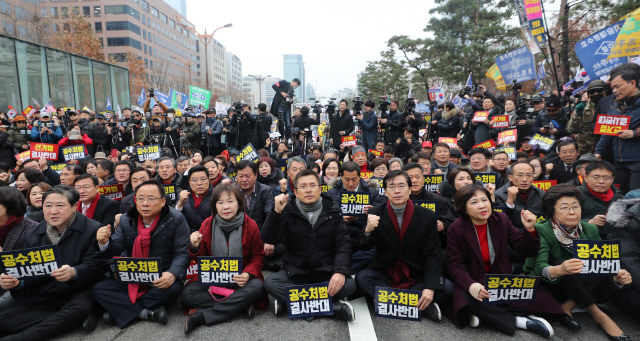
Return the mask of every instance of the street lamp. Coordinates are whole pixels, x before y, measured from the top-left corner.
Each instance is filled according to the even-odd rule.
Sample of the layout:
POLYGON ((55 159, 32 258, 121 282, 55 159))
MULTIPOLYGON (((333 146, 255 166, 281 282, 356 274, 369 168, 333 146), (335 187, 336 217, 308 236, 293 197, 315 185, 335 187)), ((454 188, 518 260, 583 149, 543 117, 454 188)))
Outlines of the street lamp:
POLYGON ((251 75, 251 74, 247 76, 254 78, 258 84, 259 86, 259 103, 262 103, 261 98, 261 94, 262 90, 261 86, 264 81, 267 77, 272 77, 269 75, 262 77, 261 75, 255 76, 257 75, 251 75))

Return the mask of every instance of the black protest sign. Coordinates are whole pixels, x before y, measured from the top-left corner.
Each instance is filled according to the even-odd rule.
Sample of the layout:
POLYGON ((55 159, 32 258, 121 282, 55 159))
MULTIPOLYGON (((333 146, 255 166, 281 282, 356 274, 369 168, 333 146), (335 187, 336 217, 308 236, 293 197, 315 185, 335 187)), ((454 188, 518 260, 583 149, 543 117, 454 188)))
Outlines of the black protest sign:
POLYGON ((421 312, 418 308, 418 302, 423 292, 416 290, 410 290, 398 289, 387 287, 383 287, 375 286, 375 316, 387 318, 416 321, 421 321, 421 312))
POLYGON ((573 239, 573 257, 583 261, 584 265, 581 272, 576 276, 616 276, 620 271, 620 240, 585 240, 573 239))
POLYGON ((427 175, 425 176, 424 177, 424 186, 426 190, 433 193, 437 193, 438 185, 443 182, 443 175, 427 175))
POLYGON ((423 207, 432 210, 436 215, 436 219, 438 215, 439 206, 439 202, 434 200, 412 200, 412 201, 414 205, 423 207))
POLYGON ((294 318, 316 316, 320 316, 333 315, 333 306, 332 297, 328 295, 328 282, 312 284, 294 286, 286 286, 287 296, 287 300, 288 318, 294 318))
POLYGON ((201 284, 211 286, 225 286, 236 285, 236 281, 233 281, 233 276, 241 274, 242 270, 242 257, 210 257, 198 256, 198 280, 201 284))
POLYGON ((340 205, 342 212, 343 216, 364 216, 365 205, 371 205, 371 194, 362 192, 356 192, 340 191, 340 205))
POLYGON ((65 162, 69 162, 71 160, 78 160, 83 159, 87 157, 87 153, 85 145, 76 145, 72 146, 61 147, 59 151, 63 154, 64 160, 65 162))
POLYGON ((25 249, 0 252, 0 258, 2 261, 2 265, 0 273, 5 273, 17 279, 28 278, 49 277, 52 272, 62 266, 60 257, 57 245, 43 246, 25 249))
POLYGON ((122 257, 120 258, 114 258, 116 269, 115 275, 117 280, 122 282, 148 284, 153 282, 162 276, 162 266, 160 257, 148 258, 138 258, 122 257))
POLYGON ((139 162, 143 163, 145 161, 149 159, 154 160, 156 160, 160 158, 160 146, 156 144, 157 145, 141 146, 137 146, 135 152, 135 153, 138 158, 139 162))

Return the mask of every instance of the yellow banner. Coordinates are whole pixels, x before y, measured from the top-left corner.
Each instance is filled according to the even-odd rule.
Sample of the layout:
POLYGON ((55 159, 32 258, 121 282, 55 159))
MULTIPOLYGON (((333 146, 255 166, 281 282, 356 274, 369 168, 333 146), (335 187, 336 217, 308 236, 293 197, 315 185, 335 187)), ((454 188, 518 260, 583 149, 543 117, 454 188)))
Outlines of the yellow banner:
POLYGON ((640 7, 634 11, 628 14, 627 19, 619 33, 608 57, 607 60, 615 58, 630 56, 637 56, 639 52, 636 45, 636 41, 640 40, 640 7))
POLYGON ((503 79, 501 75, 499 78, 495 80, 496 85, 497 89, 502 90, 506 90, 506 84, 503 79))
POLYGON ((499 69, 496 63, 494 63, 488 70, 485 75, 486 76, 494 80, 502 76, 499 69))

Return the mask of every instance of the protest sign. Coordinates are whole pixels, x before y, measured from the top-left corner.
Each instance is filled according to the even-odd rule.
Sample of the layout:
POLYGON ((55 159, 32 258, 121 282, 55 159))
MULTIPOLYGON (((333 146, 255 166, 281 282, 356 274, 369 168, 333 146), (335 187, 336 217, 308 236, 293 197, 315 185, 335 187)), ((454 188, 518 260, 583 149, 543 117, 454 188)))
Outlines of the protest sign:
POLYGON ((312 284, 294 286, 287 286, 287 303, 288 317, 293 318, 317 316, 333 315, 333 306, 332 299, 328 294, 328 282, 312 284))
POLYGON ((415 321, 421 321, 421 312, 418 308, 419 299, 422 295, 422 292, 417 290, 409 290, 375 286, 375 315, 379 317, 415 321))
POLYGON ((438 201, 432 200, 412 200, 412 201, 414 205, 423 207, 431 210, 436 214, 436 218, 438 217, 439 203, 438 201))
MULTIPOLYGON (((582 39, 575 44, 575 53, 589 78, 593 80, 608 76, 613 68, 629 62, 628 57, 624 56, 621 52, 618 57, 608 59, 610 53, 614 50, 622 51, 626 49, 626 43, 636 45, 626 39, 620 47, 615 42, 621 28, 624 24, 626 20, 622 20, 582 39)), ((633 55, 638 55, 640 52, 636 51, 633 55)))
POLYGON ((379 195, 386 197, 385 195, 385 191, 383 185, 383 178, 376 177, 372 177, 369 181, 374 180, 378 183, 379 187, 379 195))
POLYGON ((493 153, 496 147, 495 141, 492 139, 490 139, 474 146, 471 148, 478 148, 478 147, 487 149, 489 152, 493 153))
POLYGON ((488 299, 484 299, 486 305, 492 305, 513 303, 530 302, 535 300, 536 294, 540 281, 540 277, 496 274, 487 274, 485 277, 485 286, 490 296, 488 299))
POLYGON ((236 162, 245 161, 249 161, 256 162, 259 158, 259 157, 256 150, 252 144, 253 143, 249 143, 243 148, 235 158, 236 162))
POLYGON ((457 143, 458 142, 457 138, 440 137, 438 140, 439 143, 445 143, 451 148, 456 149, 458 148, 457 143))
POLYGON ((189 104, 193 106, 198 106, 200 105, 206 108, 209 107, 211 96, 211 91, 201 88, 193 86, 190 86, 189 99, 189 104))
POLYGON ((362 171, 360 175, 361 179, 366 180, 370 179, 372 177, 373 173, 369 171, 362 171))
POLYGON ((425 175, 424 178, 424 188, 428 191, 433 193, 437 193, 438 185, 443 182, 444 175, 425 175))
POLYGON ((116 266, 116 273, 115 271, 116 280, 128 283, 134 283, 149 284, 160 278, 162 275, 161 257, 146 258, 114 257, 114 261, 116 266))
POLYGON ((65 163, 61 163, 57 164, 49 165, 49 168, 55 171, 59 174, 61 174, 62 170, 68 165, 65 163))
POLYGON ((498 152, 505 152, 508 156, 510 160, 517 160, 516 151, 515 147, 502 147, 495 149, 494 154, 498 152))
POLYGON ((547 152, 552 148, 555 142, 555 140, 551 138, 547 137, 544 136, 537 133, 533 137, 529 142, 530 145, 538 145, 538 146, 542 151, 547 152))
POLYGON ((486 187, 486 184, 491 184, 496 185, 497 181, 497 177, 498 173, 494 173, 493 172, 489 173, 475 173, 475 180, 482 182, 486 187))
POLYGON ((515 143, 517 140, 517 129, 510 129, 512 130, 508 130, 498 133, 498 145, 500 145, 504 143, 515 143))
POLYGON ((62 266, 61 259, 57 245, 43 246, 25 249, 0 252, 0 257, 2 261, 2 270, 0 273, 5 273, 17 279, 27 278, 50 277, 51 273, 62 266))
POLYGON ((381 157, 383 156, 383 152, 371 149, 369 149, 368 152, 371 153, 377 157, 381 157))
POLYGON ((198 280, 200 284, 211 286, 225 286, 236 285, 236 281, 233 281, 233 276, 241 274, 242 270, 242 257, 210 257, 198 256, 198 280))
POLYGON ((340 204, 343 216, 365 216, 364 207, 371 204, 371 194, 363 192, 356 192, 340 191, 340 204))
POLYGON ((97 187, 100 195, 105 196, 113 200, 118 201, 122 200, 123 197, 125 192, 123 184, 118 184, 114 185, 105 185, 99 186, 97 187))
POLYGON ((583 261, 584 265, 581 272, 576 276, 616 276, 620 271, 620 240, 587 240, 573 239, 573 257, 583 261))
POLYGON ((510 127, 509 116, 507 115, 502 115, 498 116, 494 116, 491 121, 494 121, 493 125, 490 127, 495 128, 506 128, 510 127))
POLYGON ((529 50, 527 46, 524 46, 495 57, 495 61, 504 79, 509 82, 514 80, 518 83, 528 80, 535 79, 537 74, 535 62, 533 54, 529 50))
POLYGON ((542 190, 546 191, 550 189, 553 186, 557 185, 557 180, 543 180, 539 181, 533 181, 533 183, 532 184, 542 190))
POLYGON ((598 115, 595 127, 594 134, 614 136, 620 136, 620 131, 629 129, 630 122, 631 116, 611 115, 598 115))
POLYGON ((136 156, 138 157, 138 161, 142 163, 148 159, 159 159, 160 157, 160 146, 158 145, 150 145, 148 146, 137 146, 136 149, 136 156))
POLYGON ((31 151, 29 150, 15 155, 16 160, 19 160, 24 161, 28 159, 30 159, 31 155, 31 151))
POLYGON ((58 158, 58 154, 59 146, 56 144, 52 144, 40 143, 30 142, 30 158, 37 160, 41 158, 48 160, 56 161, 58 158))
POLYGON ((354 135, 347 135, 341 137, 341 141, 344 147, 345 146, 355 146, 356 144, 356 136, 354 135))
POLYGON ((71 160, 78 160, 83 159, 87 157, 87 151, 85 145, 73 145, 75 146, 71 146, 61 147, 60 150, 63 155, 64 159, 65 162, 69 162, 71 160))
POLYGON ((483 122, 488 118, 489 112, 487 111, 477 111, 474 116, 472 120, 474 122, 483 122))
POLYGON ((288 159, 279 159, 278 162, 278 164, 282 172, 285 173, 286 171, 287 163, 288 159))

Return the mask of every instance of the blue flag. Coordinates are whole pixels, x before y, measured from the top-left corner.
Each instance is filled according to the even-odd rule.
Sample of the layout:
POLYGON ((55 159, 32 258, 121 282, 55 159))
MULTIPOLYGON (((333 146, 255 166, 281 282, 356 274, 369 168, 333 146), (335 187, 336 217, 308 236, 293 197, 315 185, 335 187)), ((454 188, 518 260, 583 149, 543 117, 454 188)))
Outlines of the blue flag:
POLYGON ((470 74, 467 81, 466 86, 467 87, 471 87, 469 88, 473 89, 472 74, 471 72, 470 74))
POLYGON ((107 111, 111 111, 113 110, 112 107, 110 100, 108 95, 107 94, 106 105, 106 109, 107 111))
POLYGON ((607 76, 613 68, 629 62, 628 57, 607 59, 611 51, 615 45, 616 38, 625 21, 623 20, 607 27, 583 39, 575 44, 575 52, 584 69, 591 80, 599 79, 604 76, 607 76))
POLYGON ((538 72, 536 80, 534 87, 534 90, 538 90, 541 84, 541 80, 546 77, 546 74, 543 62, 541 62, 538 72))
POLYGON ((533 55, 526 46, 495 57, 495 61, 502 75, 504 80, 507 84, 514 80, 518 83, 536 78, 535 60, 533 55))
POLYGON ((143 106, 145 101, 146 101, 146 94, 144 86, 143 87, 137 102, 137 105, 141 107, 143 106))

